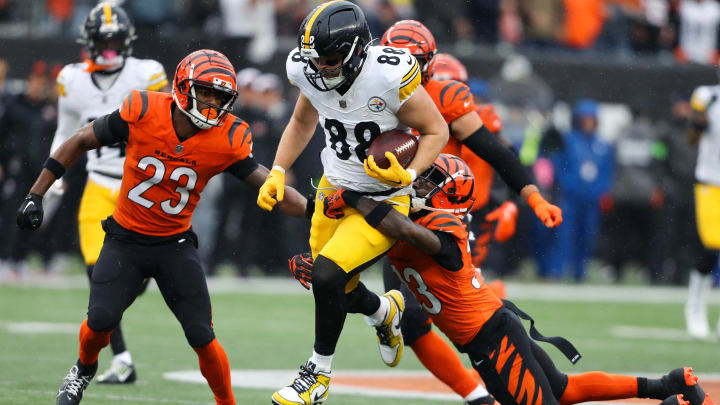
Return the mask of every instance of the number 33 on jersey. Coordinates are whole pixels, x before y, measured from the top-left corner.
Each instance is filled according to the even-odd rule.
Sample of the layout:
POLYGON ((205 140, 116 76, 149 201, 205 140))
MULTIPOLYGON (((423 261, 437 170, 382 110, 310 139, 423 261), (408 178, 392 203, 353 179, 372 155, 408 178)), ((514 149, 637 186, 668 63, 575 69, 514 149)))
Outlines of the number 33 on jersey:
POLYGON ((381 46, 369 46, 364 64, 350 88, 342 95, 336 90, 320 91, 311 84, 302 71, 308 61, 301 56, 297 48, 290 52, 286 65, 288 77, 291 83, 298 87, 319 113, 319 123, 325 134, 326 146, 321 155, 325 175, 333 185, 360 191, 383 191, 390 188, 365 174, 362 162, 366 159, 368 147, 379 134, 403 126, 397 118, 398 109, 407 101, 421 82, 421 72, 416 59, 404 49, 381 46))
POLYGON ((189 230, 192 214, 209 179, 233 165, 252 156, 252 137, 247 124, 230 113, 220 126, 207 129, 181 142, 174 131, 171 116, 172 95, 165 93, 134 91, 125 99, 119 114, 128 125, 129 130, 120 197, 112 217, 123 227, 146 235, 165 236, 189 230))

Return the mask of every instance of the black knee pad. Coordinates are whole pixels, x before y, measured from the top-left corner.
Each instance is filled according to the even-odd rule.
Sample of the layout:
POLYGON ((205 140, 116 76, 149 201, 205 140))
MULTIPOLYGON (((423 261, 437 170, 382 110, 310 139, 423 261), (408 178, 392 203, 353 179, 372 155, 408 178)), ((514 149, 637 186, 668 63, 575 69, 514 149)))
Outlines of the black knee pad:
POLYGON ((718 251, 705 248, 698 260, 697 265, 697 269, 700 273, 705 275, 711 273, 714 269, 718 262, 718 251))
POLYGON ((319 289, 320 290, 339 288, 344 290, 347 279, 347 275, 344 270, 328 258, 320 255, 315 260, 313 264, 313 290, 319 289))
POLYGON ((195 323, 196 324, 183 325, 183 329, 187 340, 191 347, 198 348, 204 347, 212 341, 215 337, 213 329, 211 328, 209 324, 205 324, 195 323))
POLYGON ((430 332, 432 325, 428 320, 427 314, 418 306, 407 306, 401 320, 401 327, 404 343, 407 346, 411 346, 415 341, 429 332, 430 332))
POLYGON ((91 305, 88 311, 88 319, 87 324, 89 328, 95 331, 104 332, 112 331, 119 324, 122 317, 122 312, 116 313, 101 305, 91 305))

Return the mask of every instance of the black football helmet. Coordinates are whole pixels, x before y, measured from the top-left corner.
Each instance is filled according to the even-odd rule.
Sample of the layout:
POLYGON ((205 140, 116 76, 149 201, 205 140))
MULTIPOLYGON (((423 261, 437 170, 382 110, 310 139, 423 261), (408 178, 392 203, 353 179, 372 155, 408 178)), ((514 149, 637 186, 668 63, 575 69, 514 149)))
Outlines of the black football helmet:
POLYGON ((104 73, 112 73, 120 70, 123 66, 126 58, 132 54, 132 43, 136 38, 135 29, 124 10, 107 2, 102 2, 92 9, 81 28, 81 38, 77 41, 85 46, 90 58, 94 63, 93 71, 104 73))
POLYGON ((309 13, 301 25, 299 32, 298 48, 302 57, 308 59, 304 69, 304 73, 309 82, 320 91, 329 91, 352 81, 360 70, 365 60, 367 48, 372 40, 368 24, 361 8, 349 1, 337 0, 322 4, 309 13), (342 57, 339 76, 327 77, 336 72, 320 71, 316 62, 320 56, 338 54, 342 57))

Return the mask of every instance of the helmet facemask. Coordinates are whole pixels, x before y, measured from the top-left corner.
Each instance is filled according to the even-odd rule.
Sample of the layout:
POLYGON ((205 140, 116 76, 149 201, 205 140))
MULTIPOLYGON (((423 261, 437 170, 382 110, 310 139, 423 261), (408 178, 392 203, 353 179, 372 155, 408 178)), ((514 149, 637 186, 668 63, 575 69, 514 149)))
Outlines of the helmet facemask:
POLYGON ((114 73, 121 69, 124 65, 126 58, 132 54, 132 43, 136 38, 135 29, 122 9, 102 3, 92 10, 82 27, 82 37, 77 41, 84 45, 94 65, 92 71, 100 73, 114 73))
MULTIPOLYGON (((329 91, 340 87, 344 84, 353 79, 359 71, 365 59, 367 43, 361 50, 359 47, 360 37, 356 36, 353 42, 346 53, 337 53, 340 64, 332 69, 320 69, 320 57, 329 55, 320 55, 314 47, 308 48, 300 46, 301 56, 308 60, 303 70, 305 76, 312 85, 317 89, 321 91, 329 91)), ((347 48, 349 44, 345 44, 339 48, 347 48)))
POLYGON ((423 210, 432 211, 448 212, 461 218, 469 211, 474 203, 474 197, 473 188, 471 187, 467 195, 460 195, 458 185, 456 179, 473 175, 470 173, 466 173, 461 169, 454 173, 450 173, 442 167, 436 164, 434 164, 417 178, 413 185, 415 196, 412 200, 412 212, 416 213, 423 210))
POLYGON ((190 70, 190 77, 182 81, 178 85, 178 90, 182 95, 187 97, 187 104, 184 108, 178 100, 175 90, 173 90, 173 96, 178 107, 191 121, 195 126, 201 129, 206 129, 216 126, 220 126, 227 115, 231 110, 238 93, 233 87, 231 83, 216 77, 211 82, 193 79, 194 67, 193 65, 190 70), (222 95, 221 105, 215 105, 202 100, 197 94, 199 89, 217 92, 222 95))

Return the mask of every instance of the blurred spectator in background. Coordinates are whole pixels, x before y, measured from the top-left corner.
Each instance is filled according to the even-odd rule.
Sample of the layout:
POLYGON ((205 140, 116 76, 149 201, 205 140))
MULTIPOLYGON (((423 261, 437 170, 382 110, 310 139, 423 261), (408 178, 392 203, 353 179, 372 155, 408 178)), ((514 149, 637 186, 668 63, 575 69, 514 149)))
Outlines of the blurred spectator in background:
POLYGON ((622 280, 626 263, 633 261, 648 270, 651 283, 660 283, 662 274, 662 263, 665 253, 667 238, 661 228, 663 218, 660 214, 665 202, 665 193, 663 185, 664 166, 667 158, 667 149, 660 140, 650 118, 640 110, 636 109, 633 112, 633 121, 620 131, 615 148, 615 166, 613 186, 609 194, 603 195, 604 200, 603 211, 610 214, 608 225, 610 246, 609 260, 614 272, 615 282, 622 280))
POLYGON ((715 0, 680 0, 679 11, 678 43, 675 53, 677 60, 681 62, 692 62, 702 64, 718 64, 718 25, 720 21, 720 4, 715 0))
POLYGON ((563 212, 564 223, 558 230, 558 244, 550 249, 551 265, 556 277, 562 277, 564 268, 569 267, 575 281, 580 282, 584 280, 589 259, 595 246, 600 218, 599 200, 601 196, 609 191, 612 182, 614 165, 612 146, 597 136, 598 120, 598 107, 596 101, 589 99, 584 99, 577 102, 573 109, 572 128, 563 138, 563 148, 552 155, 555 176, 559 189, 559 205, 563 212))
POLYGON ((602 31, 606 16, 605 4, 604 0, 563 0, 565 11, 564 29, 562 43, 572 49, 583 50, 591 49, 593 46, 597 37, 602 31))
POLYGON ((689 102, 676 94, 671 101, 669 114, 658 125, 658 131, 668 150, 668 158, 666 159, 665 174, 666 203, 667 209, 663 216, 666 220, 666 227, 661 231, 669 238, 667 250, 669 254, 667 266, 672 275, 672 284, 687 284, 688 275, 691 269, 695 267, 696 258, 701 256, 703 248, 697 233, 695 217, 693 190, 695 181, 694 172, 694 165, 689 163, 697 161, 697 149, 689 143, 686 136, 687 126, 687 121, 690 117, 691 109, 689 102))
POLYGON ((564 19, 564 10, 562 2, 555 0, 526 0, 520 2, 520 15, 523 20, 525 44, 532 47, 545 48, 549 48, 556 47, 558 41, 563 35, 562 27, 564 19))
POLYGON ((49 249, 37 249, 44 245, 44 233, 32 234, 27 231, 22 231, 13 223, 14 211, 12 207, 22 201, 27 190, 32 184, 48 153, 53 138, 57 116, 56 107, 48 102, 50 80, 46 63, 39 61, 34 64, 27 81, 27 86, 25 92, 8 100, 5 111, 0 122, 0 165, 4 168, 5 178, 0 195, 0 206, 3 232, 0 236, 0 260, 6 277, 15 278, 24 273, 25 259, 32 250, 38 250, 43 253, 46 265, 52 253, 49 249))
POLYGON ((462 0, 414 0, 413 4, 416 14, 416 19, 424 24, 434 35, 437 41, 446 43, 462 41, 469 42, 475 40, 482 42, 496 43, 498 39, 499 0, 468 1, 462 0))
POLYGON ((220 50, 227 55, 232 63, 240 66, 247 65, 249 61, 256 64, 267 62, 273 55, 277 46, 275 19, 275 6, 273 0, 220 0, 220 9, 222 18, 224 39, 220 50))
POLYGON ((388 0, 378 0, 374 5, 365 9, 367 21, 373 38, 381 38, 384 32, 397 21, 402 19, 399 14, 393 3, 388 0))
POLYGON ((176 30, 175 21, 177 21, 176 4, 176 0, 124 0, 123 5, 124 9, 128 11, 132 21, 136 28, 137 35, 142 38, 151 38, 159 36, 169 36, 175 34, 176 30))

